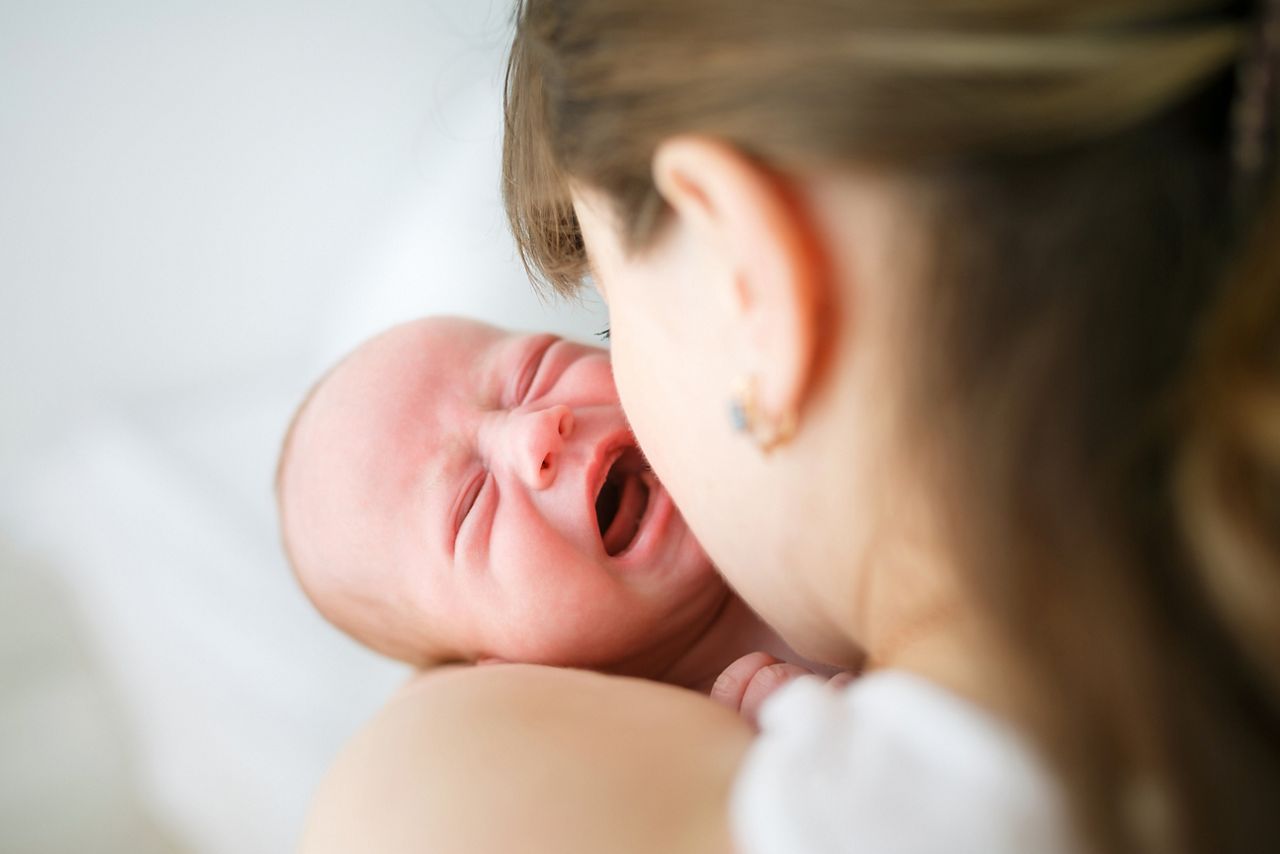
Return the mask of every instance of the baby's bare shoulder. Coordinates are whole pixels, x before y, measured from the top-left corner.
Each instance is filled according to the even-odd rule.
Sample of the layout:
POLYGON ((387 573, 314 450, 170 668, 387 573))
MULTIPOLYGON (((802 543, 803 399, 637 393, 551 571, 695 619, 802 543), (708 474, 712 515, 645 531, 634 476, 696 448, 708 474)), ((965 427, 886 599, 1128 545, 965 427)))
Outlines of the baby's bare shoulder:
POLYGON ((301 851, 306 854, 363 849, 385 851, 717 851, 728 850, 727 802, 730 786, 751 733, 735 715, 692 692, 661 684, 582 671, 522 665, 439 668, 413 678, 344 750, 316 795, 301 851))

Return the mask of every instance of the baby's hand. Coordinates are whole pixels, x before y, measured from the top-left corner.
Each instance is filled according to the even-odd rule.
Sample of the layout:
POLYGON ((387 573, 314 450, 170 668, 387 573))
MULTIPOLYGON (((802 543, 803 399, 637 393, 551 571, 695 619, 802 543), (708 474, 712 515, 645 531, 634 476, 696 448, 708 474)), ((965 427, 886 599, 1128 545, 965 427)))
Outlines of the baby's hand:
MULTIPOLYGON (((722 704, 739 713, 753 726, 757 726, 758 712, 765 699, 778 689, 796 677, 804 675, 812 675, 812 671, 800 666, 782 661, 764 652, 754 652, 741 657, 729 665, 716 680, 710 693, 711 699, 722 704)), ((835 686, 845 684, 853 678, 853 674, 841 673, 832 677, 829 684, 835 686)))

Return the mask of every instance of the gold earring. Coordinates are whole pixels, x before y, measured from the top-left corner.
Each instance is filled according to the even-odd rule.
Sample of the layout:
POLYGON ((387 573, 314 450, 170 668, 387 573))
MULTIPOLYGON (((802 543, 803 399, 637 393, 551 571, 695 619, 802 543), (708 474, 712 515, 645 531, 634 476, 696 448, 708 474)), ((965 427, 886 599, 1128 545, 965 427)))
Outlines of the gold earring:
POLYGON ((755 375, 746 375, 736 383, 729 401, 729 417, 731 424, 736 431, 750 435, 762 453, 767 454, 775 448, 789 441, 794 435, 798 423, 793 409, 776 418, 768 416, 759 405, 755 375))

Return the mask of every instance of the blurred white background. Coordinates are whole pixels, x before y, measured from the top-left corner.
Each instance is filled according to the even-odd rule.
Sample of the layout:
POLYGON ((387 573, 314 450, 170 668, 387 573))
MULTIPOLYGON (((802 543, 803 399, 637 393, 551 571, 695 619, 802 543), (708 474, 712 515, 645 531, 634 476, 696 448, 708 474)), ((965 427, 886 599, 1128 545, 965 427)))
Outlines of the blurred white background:
POLYGON ((0 0, 0 850, 7 852, 279 852, 291 849, 311 790, 337 749, 405 674, 362 651, 315 617, 292 583, 278 547, 270 489, 275 453, 289 413, 314 378, 353 344, 390 323, 425 313, 467 313, 518 328, 556 330, 582 338, 605 325, 600 307, 544 304, 532 293, 514 255, 499 203, 500 92, 510 9, 509 0, 230 0, 214 4, 175 0, 0 0))

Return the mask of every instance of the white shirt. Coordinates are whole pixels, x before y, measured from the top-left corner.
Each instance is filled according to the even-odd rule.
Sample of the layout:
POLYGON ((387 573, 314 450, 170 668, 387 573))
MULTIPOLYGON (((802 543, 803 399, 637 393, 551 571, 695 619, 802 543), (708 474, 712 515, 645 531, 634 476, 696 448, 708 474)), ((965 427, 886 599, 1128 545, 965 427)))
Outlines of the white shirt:
POLYGON ((845 852, 852 854, 918 854, 937 851, 952 854, 1064 854, 1076 852, 1062 796, 1048 771, 1008 725, 925 680, 901 671, 882 671, 864 676, 838 692, 812 676, 793 681, 768 700, 760 713, 761 734, 750 749, 734 787, 731 809, 732 829, 739 854, 791 854, 845 852))

